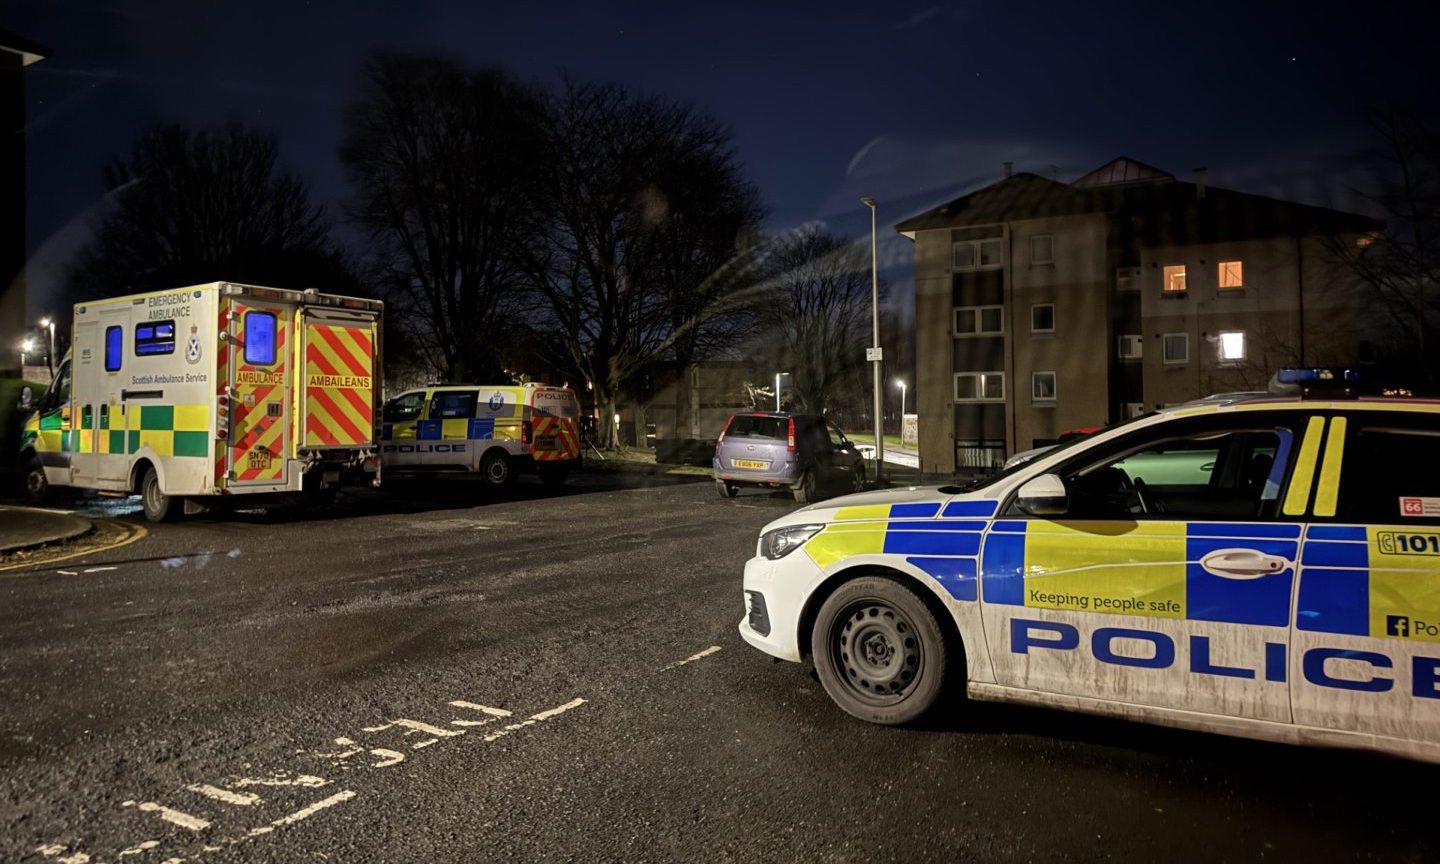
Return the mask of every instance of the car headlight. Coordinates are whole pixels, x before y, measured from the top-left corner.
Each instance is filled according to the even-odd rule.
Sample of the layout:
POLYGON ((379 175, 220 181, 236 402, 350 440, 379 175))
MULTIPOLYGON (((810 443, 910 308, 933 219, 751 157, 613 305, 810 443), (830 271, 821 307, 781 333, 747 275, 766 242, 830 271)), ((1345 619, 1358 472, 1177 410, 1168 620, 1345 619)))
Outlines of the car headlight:
POLYGON ((760 549, 761 554, 768 559, 775 560, 783 557, 802 545, 826 526, 823 525, 796 525, 773 530, 761 535, 760 549))

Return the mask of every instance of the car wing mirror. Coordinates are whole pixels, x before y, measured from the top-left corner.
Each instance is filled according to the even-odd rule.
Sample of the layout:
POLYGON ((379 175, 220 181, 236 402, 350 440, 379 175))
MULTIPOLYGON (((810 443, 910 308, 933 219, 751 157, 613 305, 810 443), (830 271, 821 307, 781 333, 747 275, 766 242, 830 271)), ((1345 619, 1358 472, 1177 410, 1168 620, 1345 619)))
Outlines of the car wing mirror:
POLYGON ((1017 494, 1017 504, 1020 510, 1032 516, 1056 516, 1065 514, 1068 509, 1068 494, 1063 480, 1057 474, 1044 474, 1028 481, 1021 486, 1017 494))

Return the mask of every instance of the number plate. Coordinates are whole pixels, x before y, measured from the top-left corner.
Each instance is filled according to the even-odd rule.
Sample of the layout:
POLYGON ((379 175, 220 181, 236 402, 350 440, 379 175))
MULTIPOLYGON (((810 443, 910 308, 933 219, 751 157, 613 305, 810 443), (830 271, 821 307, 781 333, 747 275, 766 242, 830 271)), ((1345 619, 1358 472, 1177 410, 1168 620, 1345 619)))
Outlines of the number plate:
POLYGON ((765 461, 749 460, 743 460, 737 459, 732 461, 734 466, 738 468, 760 469, 764 469, 768 468, 770 463, 765 461))
POLYGON ((556 436, 539 436, 536 440, 536 449, 551 451, 556 450, 558 446, 556 436))

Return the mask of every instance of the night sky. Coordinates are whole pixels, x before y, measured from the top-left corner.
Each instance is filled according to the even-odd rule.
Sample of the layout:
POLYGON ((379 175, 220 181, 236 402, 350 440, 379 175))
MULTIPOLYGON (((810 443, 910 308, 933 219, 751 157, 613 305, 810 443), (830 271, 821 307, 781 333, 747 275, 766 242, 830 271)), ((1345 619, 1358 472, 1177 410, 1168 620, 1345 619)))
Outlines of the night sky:
MULTIPOLYGON (((1363 119, 1366 106, 1392 101, 1431 110, 1440 76, 1436 3, 963 3, 665 3, 321 2, 251 2, 22 0, 9 6, 3 25, 54 50, 28 72, 28 201, 32 313, 55 301, 56 274, 86 235, 84 227, 101 197, 100 166, 154 123, 209 124, 235 120, 278 133, 285 166, 309 178, 316 199, 338 217, 347 188, 336 155, 343 113, 366 55, 377 48, 440 52, 540 83, 553 83, 563 71, 580 78, 616 80, 648 92, 694 101, 733 127, 741 157, 770 209, 773 230, 817 220, 857 237, 869 230, 861 194, 879 199, 883 226, 999 177, 1001 161, 1066 181, 1121 153, 1189 178, 1192 167, 1208 166, 1213 184, 1322 204, 1358 205, 1350 189, 1368 184, 1356 154, 1373 143, 1363 119)), ((897 289, 907 280, 909 243, 882 229, 897 289)))

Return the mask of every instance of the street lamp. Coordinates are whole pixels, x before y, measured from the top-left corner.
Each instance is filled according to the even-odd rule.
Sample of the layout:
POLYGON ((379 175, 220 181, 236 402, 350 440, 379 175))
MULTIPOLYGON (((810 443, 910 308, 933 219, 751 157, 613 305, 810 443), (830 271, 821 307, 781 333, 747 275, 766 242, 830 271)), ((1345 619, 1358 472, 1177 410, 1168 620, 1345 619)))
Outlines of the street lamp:
POLYGON ((876 483, 883 481, 884 475, 884 450, 882 412, 882 352, 880 344, 878 305, 878 267, 876 245, 876 201, 868 196, 861 199, 862 203, 870 209, 872 220, 871 232, 872 272, 872 348, 867 352, 868 358, 873 364, 873 404, 876 463, 876 483))
POLYGON ((22 369, 22 378, 23 376, 23 368, 26 362, 26 354, 34 351, 35 345, 33 337, 27 337, 21 342, 20 349, 20 361, 22 369))
POLYGON ((52 318, 46 317, 39 320, 40 327, 48 329, 49 343, 49 350, 47 354, 47 368, 53 378, 54 370, 53 356, 55 348, 55 324, 52 318))
POLYGON ((905 414, 906 390, 906 382, 902 379, 897 379, 896 383, 902 391, 902 412, 901 410, 902 424, 905 414))

